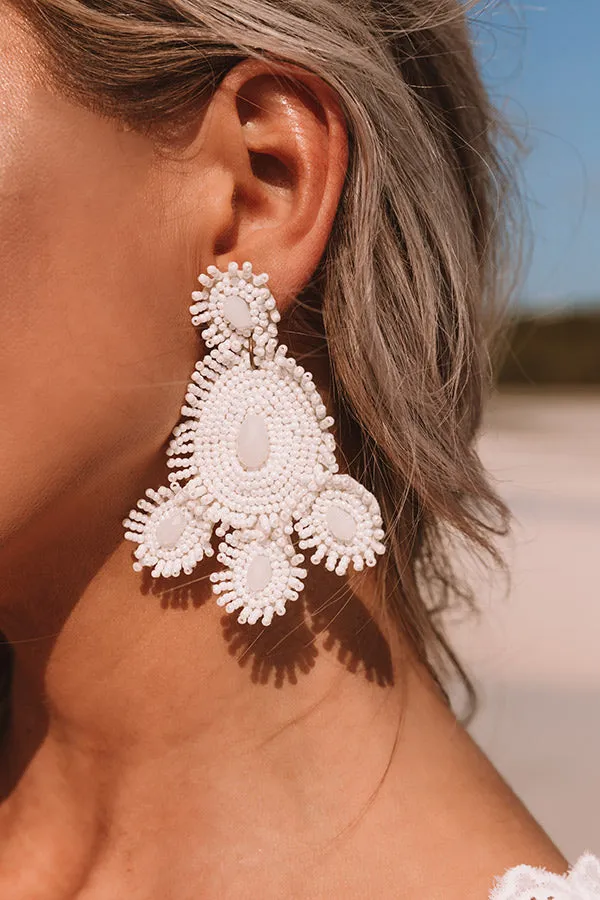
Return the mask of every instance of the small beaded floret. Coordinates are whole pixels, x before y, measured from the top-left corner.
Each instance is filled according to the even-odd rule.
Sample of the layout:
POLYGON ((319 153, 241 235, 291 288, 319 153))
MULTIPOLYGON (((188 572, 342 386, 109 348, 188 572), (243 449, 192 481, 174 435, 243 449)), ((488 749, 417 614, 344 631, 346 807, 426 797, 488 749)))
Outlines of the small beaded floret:
POLYGON ((192 293, 192 324, 204 327, 201 333, 209 352, 195 366, 182 409, 184 420, 175 427, 167 450, 170 486, 148 491, 124 521, 126 539, 136 542, 134 570, 151 567, 153 577, 187 575, 204 556, 212 556, 212 529, 221 540, 216 558, 225 568, 210 575, 217 601, 229 613, 240 610, 237 621, 269 625, 274 614, 284 615, 287 600, 297 600, 305 578, 304 555, 296 550, 291 535, 298 533, 298 550, 313 549, 311 560, 342 576, 351 564, 356 571, 376 564, 376 554, 385 553, 380 509, 374 495, 348 475, 338 473, 334 438, 329 430, 333 424, 310 373, 287 354, 287 347, 278 343, 277 326, 280 317, 265 274, 253 275, 251 263, 230 263, 225 273, 212 266, 198 279, 203 289, 192 293))

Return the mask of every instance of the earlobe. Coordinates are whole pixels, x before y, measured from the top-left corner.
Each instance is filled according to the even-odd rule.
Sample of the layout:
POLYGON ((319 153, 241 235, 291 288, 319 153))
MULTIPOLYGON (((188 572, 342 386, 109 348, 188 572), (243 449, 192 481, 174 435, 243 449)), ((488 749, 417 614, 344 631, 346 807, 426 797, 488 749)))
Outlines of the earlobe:
POLYGON ((268 271, 281 309, 308 282, 324 252, 335 216, 345 177, 347 161, 347 136, 344 118, 334 92, 317 77, 297 67, 282 64, 274 68, 272 64, 255 60, 242 62, 229 73, 215 93, 213 113, 205 121, 214 132, 205 136, 221 154, 219 165, 229 167, 234 190, 223 202, 229 204, 228 215, 220 217, 224 227, 214 237, 214 263, 225 268, 230 260, 251 260, 257 268, 268 271))

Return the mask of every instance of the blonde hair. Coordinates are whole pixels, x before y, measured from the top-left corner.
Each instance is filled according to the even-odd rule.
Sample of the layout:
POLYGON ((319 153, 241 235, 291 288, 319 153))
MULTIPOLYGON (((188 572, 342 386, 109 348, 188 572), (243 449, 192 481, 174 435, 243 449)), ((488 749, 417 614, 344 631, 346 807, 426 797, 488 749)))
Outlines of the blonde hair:
POLYGON ((440 615, 455 597, 471 602, 455 572, 451 537, 458 535, 497 558, 492 537, 506 528, 507 512, 488 481, 474 445, 490 375, 489 339, 499 298, 505 295, 503 256, 507 248, 508 178, 499 157, 500 124, 477 71, 463 5, 459 0, 201 0, 13 0, 42 41, 51 71, 65 90, 90 107, 145 131, 173 128, 192 114, 238 60, 249 57, 292 62, 317 74, 335 90, 345 112, 350 139, 350 160, 343 193, 323 261, 297 307, 326 338, 338 418, 351 473, 375 493, 382 507, 390 551, 379 565, 381 614, 409 638, 420 657, 440 679, 450 661, 471 687, 443 632, 440 615))

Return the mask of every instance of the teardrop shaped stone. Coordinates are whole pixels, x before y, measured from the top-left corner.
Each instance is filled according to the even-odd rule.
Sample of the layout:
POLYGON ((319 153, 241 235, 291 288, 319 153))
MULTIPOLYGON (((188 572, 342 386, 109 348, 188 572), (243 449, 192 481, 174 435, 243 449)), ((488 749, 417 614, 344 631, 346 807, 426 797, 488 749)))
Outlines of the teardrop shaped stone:
POLYGON ((263 553, 258 553, 251 561, 247 569, 246 582, 247 589, 251 593, 259 593, 267 587, 272 577, 272 567, 269 557, 263 553))
POLYGON ((157 542, 162 548, 172 548, 176 546, 184 531, 186 526, 186 518, 180 510, 174 510, 162 519, 157 526, 155 534, 157 542))
POLYGON ((236 294, 230 294, 223 299, 222 306, 222 310, 223 314, 228 321, 235 329, 243 331, 250 329, 252 326, 252 320, 250 310, 248 305, 243 298, 236 294))
POLYGON ((356 535, 356 523, 352 515, 344 508, 339 505, 332 503, 328 508, 325 516, 328 528, 334 537, 343 542, 349 542, 356 535))
POLYGON ((265 421, 261 416, 254 414, 248 414, 242 423, 239 429, 237 437, 237 453, 239 461, 246 470, 253 471, 260 469, 268 459, 270 450, 268 431, 265 421))

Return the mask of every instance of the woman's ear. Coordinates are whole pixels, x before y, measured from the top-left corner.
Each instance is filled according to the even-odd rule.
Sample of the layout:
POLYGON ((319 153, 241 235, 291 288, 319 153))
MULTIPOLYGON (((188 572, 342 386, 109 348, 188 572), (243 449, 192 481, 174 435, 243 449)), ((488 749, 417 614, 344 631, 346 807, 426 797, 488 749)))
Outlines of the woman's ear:
POLYGON ((198 136, 205 177, 213 179, 210 195, 211 213, 202 221, 202 234, 197 236, 202 250, 202 266, 212 263, 223 269, 230 260, 252 262, 255 272, 266 271, 281 310, 310 280, 324 252, 332 228, 347 170, 348 144, 345 120, 335 93, 320 78, 296 66, 247 59, 233 68, 220 84, 206 109, 198 136))

